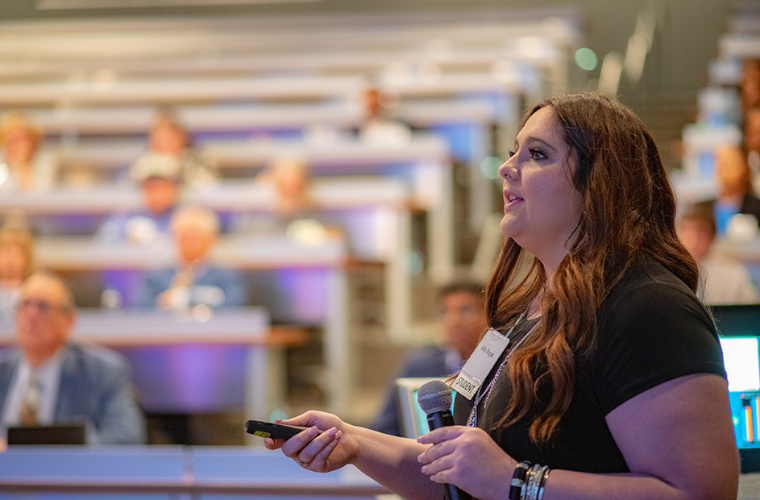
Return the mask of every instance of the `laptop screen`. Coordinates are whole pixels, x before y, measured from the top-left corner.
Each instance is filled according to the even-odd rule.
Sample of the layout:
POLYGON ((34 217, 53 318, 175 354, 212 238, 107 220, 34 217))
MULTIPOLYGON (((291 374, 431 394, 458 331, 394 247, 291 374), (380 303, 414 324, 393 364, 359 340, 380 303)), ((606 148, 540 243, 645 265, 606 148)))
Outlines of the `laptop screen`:
POLYGON ((715 306, 711 308, 718 328, 729 385, 729 397, 736 440, 741 455, 742 472, 760 472, 760 304, 756 305, 727 305, 715 306))
MULTIPOLYGON (((420 407, 417 401, 417 397, 420 387, 430 380, 448 380, 445 378, 399 378, 395 381, 398 406, 401 426, 402 436, 412 438, 416 438, 430 431, 427 421, 427 416, 420 407)), ((452 410, 454 396, 452 390, 452 410)))

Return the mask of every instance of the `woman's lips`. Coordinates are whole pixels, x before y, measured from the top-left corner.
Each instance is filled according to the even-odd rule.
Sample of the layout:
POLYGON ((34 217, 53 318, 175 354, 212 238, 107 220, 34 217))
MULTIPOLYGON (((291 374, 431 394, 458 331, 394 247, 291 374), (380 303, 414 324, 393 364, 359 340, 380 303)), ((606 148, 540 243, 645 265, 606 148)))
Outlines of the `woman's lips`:
POLYGON ((523 201, 523 199, 515 195, 507 193, 505 193, 504 196, 504 202, 505 210, 523 201))

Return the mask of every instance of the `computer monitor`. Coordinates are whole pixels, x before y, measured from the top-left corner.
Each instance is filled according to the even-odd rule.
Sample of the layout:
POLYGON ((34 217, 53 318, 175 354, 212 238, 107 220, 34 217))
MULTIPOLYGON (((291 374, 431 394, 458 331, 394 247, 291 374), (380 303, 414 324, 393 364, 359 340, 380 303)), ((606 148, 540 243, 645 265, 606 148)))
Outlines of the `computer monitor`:
MULTIPOLYGON (((446 381, 447 377, 427 378, 399 378, 395 380, 396 393, 400 419, 402 436, 416 439, 419 436, 428 432, 427 416, 420 407, 417 401, 417 395, 421 386, 432 380, 437 380, 446 381)), ((453 406, 453 391, 452 393, 452 408, 453 406)))
POLYGON ((729 397, 736 440, 741 456, 742 472, 760 472, 760 303, 752 305, 728 305, 712 306, 712 310, 718 330, 729 384, 729 397))

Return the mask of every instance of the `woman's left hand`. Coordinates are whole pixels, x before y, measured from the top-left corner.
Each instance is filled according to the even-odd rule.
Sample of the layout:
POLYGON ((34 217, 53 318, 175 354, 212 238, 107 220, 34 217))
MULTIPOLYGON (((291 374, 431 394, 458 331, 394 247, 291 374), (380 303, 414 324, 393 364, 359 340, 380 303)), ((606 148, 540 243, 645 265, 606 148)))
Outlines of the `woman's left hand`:
POLYGON ((434 445, 418 456, 419 463, 423 464, 422 472, 428 475, 433 482, 453 484, 477 499, 503 499, 508 497, 512 474, 517 462, 503 451, 486 432, 479 428, 460 426, 448 426, 433 431, 420 437, 417 442, 434 445))

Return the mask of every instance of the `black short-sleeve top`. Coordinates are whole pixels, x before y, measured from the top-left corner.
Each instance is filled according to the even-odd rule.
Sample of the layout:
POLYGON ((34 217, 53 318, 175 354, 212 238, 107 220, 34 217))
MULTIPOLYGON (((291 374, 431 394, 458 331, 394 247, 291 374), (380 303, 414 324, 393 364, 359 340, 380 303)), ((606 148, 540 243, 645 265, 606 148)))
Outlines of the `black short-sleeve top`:
MULTIPOLYGON (((722 354, 713 320, 708 312, 688 287, 659 263, 648 257, 640 257, 613 288, 598 310, 596 343, 588 355, 576 354, 576 385, 572 403, 560 422, 559 431, 549 444, 535 445, 528 438, 528 427, 549 400, 551 388, 543 387, 538 394, 539 400, 526 417, 507 429, 495 432, 492 425, 504 415, 512 392, 506 368, 495 383, 486 408, 478 407, 478 426, 488 431, 504 450, 518 461, 527 460, 554 468, 597 473, 628 472, 628 467, 605 421, 605 416, 627 400, 662 383, 688 374, 709 373, 725 377, 722 354)), ((457 394, 454 412, 456 424, 465 425, 473 403, 457 394)), ((533 322, 524 322, 512 333, 516 338, 532 327, 533 322)), ((497 362, 483 386, 487 385, 501 362, 497 362)))

